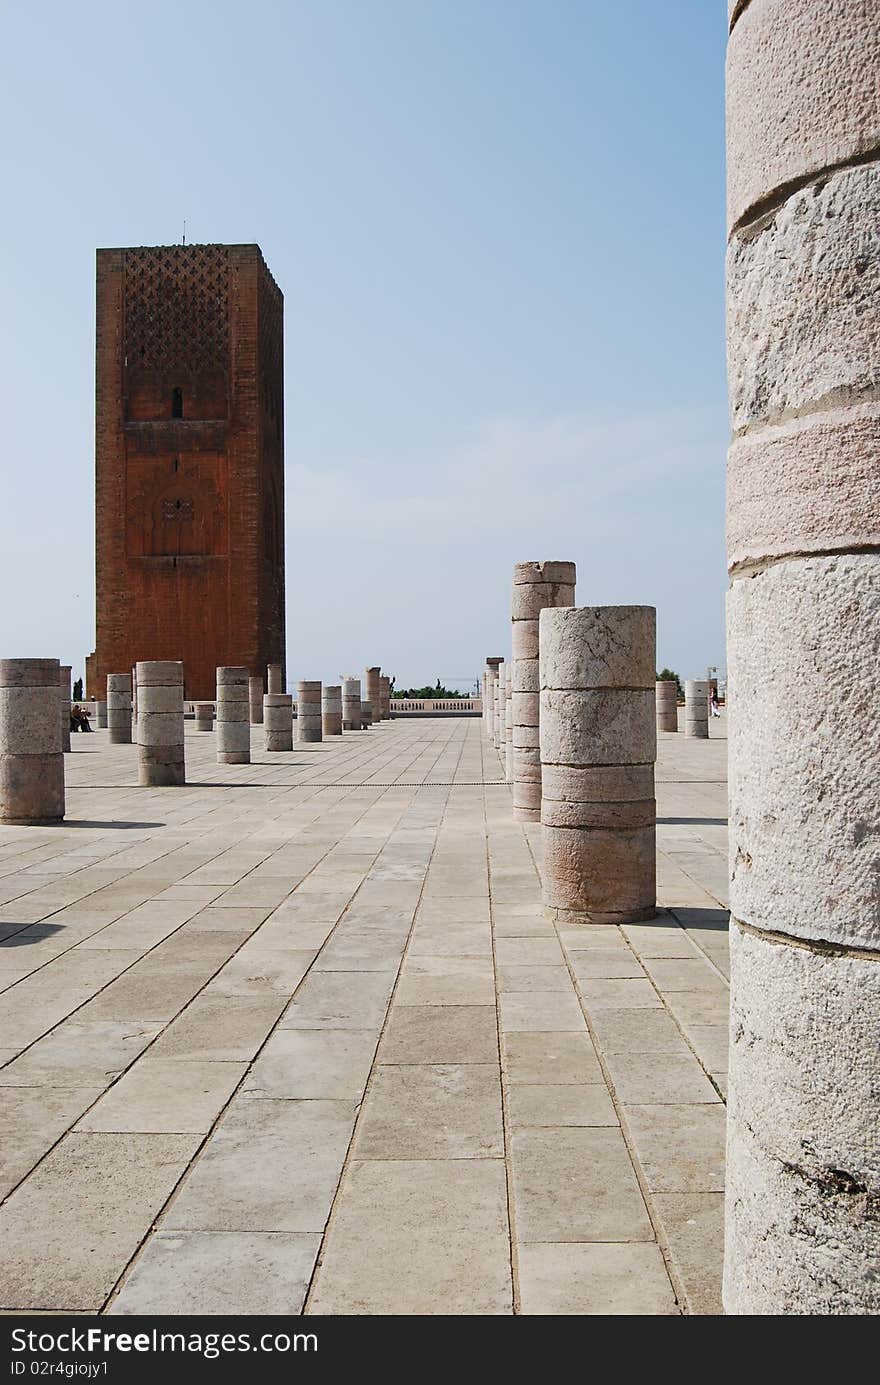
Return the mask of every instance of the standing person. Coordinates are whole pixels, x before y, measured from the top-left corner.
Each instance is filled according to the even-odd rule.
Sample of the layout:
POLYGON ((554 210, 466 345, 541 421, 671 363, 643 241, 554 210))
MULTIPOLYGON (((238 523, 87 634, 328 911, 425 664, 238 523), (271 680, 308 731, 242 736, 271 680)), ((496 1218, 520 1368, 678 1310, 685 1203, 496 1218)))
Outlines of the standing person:
POLYGON ((709 708, 711 717, 719 717, 720 713, 717 689, 713 684, 710 691, 709 708))

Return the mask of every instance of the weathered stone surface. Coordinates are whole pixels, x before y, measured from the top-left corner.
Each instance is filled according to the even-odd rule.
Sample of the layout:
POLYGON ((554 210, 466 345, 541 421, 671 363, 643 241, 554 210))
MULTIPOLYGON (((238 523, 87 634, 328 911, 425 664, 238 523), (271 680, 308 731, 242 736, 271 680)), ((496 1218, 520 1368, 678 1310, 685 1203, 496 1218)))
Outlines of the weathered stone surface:
POLYGON ((361 685, 359 679, 351 678, 346 678, 342 680, 343 730, 361 730, 361 685))
POLYGON ((600 765, 580 766, 543 763, 542 770, 544 793, 555 800, 598 803, 625 802, 653 797, 654 785, 653 765, 648 763, 635 765, 600 765))
POLYGON ((730 696, 736 712, 730 723, 730 798, 731 910, 736 917, 759 928, 864 947, 880 945, 876 863, 878 800, 875 767, 880 761, 880 724, 874 712, 880 606, 880 565, 873 553, 795 559, 733 583, 728 598, 730 696))
POLYGON ((791 420, 735 440, 729 451, 727 506, 728 555, 731 567, 786 555, 843 550, 880 544, 880 506, 865 504, 865 497, 880 489, 880 404, 868 403, 791 420))
POLYGON ((132 679, 130 674, 107 674, 107 692, 108 710, 107 715, 109 739, 111 744, 130 744, 132 740, 132 679))
POLYGON ((300 680, 297 684, 297 722, 296 737, 299 742, 310 743, 322 741, 321 682, 317 681, 300 680))
POLYGON ((570 561, 548 560, 547 561, 518 563, 514 565, 513 585, 544 583, 558 584, 574 586, 576 579, 576 564, 570 561))
POLYGON ((754 0, 737 15, 728 60, 729 215, 744 227, 732 240, 729 259, 731 397, 735 423, 743 432, 731 449, 728 524, 731 587, 728 602, 730 696, 731 914, 764 932, 732 938, 732 1010, 724 1303, 731 1314, 852 1314, 877 1312, 876 1233, 880 1195, 877 1087, 864 1055, 876 1028, 880 895, 876 865, 878 726, 874 703, 880 620, 880 562, 877 555, 878 345, 877 319, 880 104, 880 34, 875 5, 857 0, 754 0))
POLYGON ((511 692, 536 694, 540 691, 539 678, 539 664, 537 658, 521 659, 517 660, 512 669, 511 692))
POLYGON ((532 621, 538 619, 541 611, 548 607, 565 606, 572 605, 574 598, 574 584, 553 582, 536 582, 531 584, 514 585, 512 592, 511 615, 513 621, 532 621))
POLYGON ((630 801, 605 803, 601 802, 558 801, 547 797, 546 790, 542 783, 542 824, 554 827, 628 829, 654 826, 656 809, 654 798, 630 801))
POLYGON ((677 718, 677 683, 673 680, 657 680, 656 685, 656 699, 657 727, 658 731, 677 732, 678 727, 677 718))
POLYGON ((732 987, 729 1066, 736 1079, 732 1109, 736 1120, 770 1137, 766 1142, 778 1161, 803 1170, 818 1186, 832 1169, 846 1170, 852 1179, 880 1198, 880 1080, 876 1059, 880 1043, 880 962, 873 956, 821 952, 745 931, 732 921, 730 935, 732 987))
POLYGON ((532 620, 518 620, 512 623, 511 631, 512 647, 512 658, 515 664, 518 660, 537 660, 539 653, 539 622, 536 618, 532 620))
POLYGON ((655 912, 655 833, 653 825, 634 829, 612 830, 557 827, 547 825, 542 816, 542 835, 544 866, 543 899, 545 907, 580 915, 594 922, 619 922, 652 917, 655 912))
POLYGON ((880 1287, 869 1268, 875 1258, 877 1210, 880 1201, 880 1095, 876 1059, 880 1034, 880 965, 875 958, 823 954, 747 934, 731 926, 732 995, 730 1071, 731 1099, 728 1133, 728 1204, 725 1297, 737 1313, 851 1314, 879 1311, 880 1287))
POLYGON ((138 716, 138 746, 158 746, 183 745, 182 724, 182 698, 180 714, 169 712, 153 713, 142 709, 138 716))
POLYGON ((213 703, 197 703, 195 706, 195 729, 199 731, 210 731, 213 729, 214 717, 214 707, 213 703))
POLYGON ((178 715, 178 707, 182 713, 182 684, 175 685, 156 685, 142 686, 140 690, 138 710, 138 715, 178 715))
POLYGON ((64 768, 62 746, 61 679, 58 661, 45 659, 25 660, 5 659, 0 662, 0 822, 52 822, 62 820, 65 811, 64 768))
POLYGON ((519 726, 538 726, 540 713, 539 708, 539 698, 534 694, 512 692, 511 696, 513 724, 515 728, 519 726))
POLYGON ((185 781, 183 691, 183 664, 177 661, 142 661, 135 666, 138 691, 137 731, 138 753, 138 782, 141 787, 182 785, 185 781))
POLYGON ((709 683, 705 680, 685 680, 684 735, 690 738, 708 738, 708 714, 709 683))
POLYGON ((656 679, 654 656, 656 614, 653 607, 637 606, 581 607, 542 612, 539 623, 539 639, 542 689, 562 690, 635 689, 654 689, 656 679))
POLYGON ((170 660, 162 661, 139 661, 136 666, 136 678, 139 696, 146 688, 160 686, 175 687, 182 684, 183 678, 183 667, 181 662, 170 660))
POLYGON ((267 671, 267 692, 270 694, 279 694, 284 692, 284 667, 279 663, 268 664, 267 671))
POLYGON ((263 700, 263 717, 266 752, 292 751, 293 743, 292 712, 292 698, 290 694, 280 693, 267 693, 263 700))
POLYGON ((37 757, 44 754, 57 752, 60 748, 59 694, 55 686, 39 687, 35 686, 5 687, 0 682, 0 754, 6 755, 17 754, 37 757))
POLYGON ((880 86, 875 79, 880 60, 880 31, 873 5, 864 0, 752 0, 736 21, 729 45, 727 75, 728 222, 732 226, 769 195, 793 181, 869 152, 880 144, 880 86))
POLYGON ((540 730, 541 758, 544 763, 583 765, 607 764, 612 765, 653 763, 656 752, 656 728, 653 690, 603 689, 597 691, 586 689, 580 692, 543 689, 540 695, 540 730))
MULTIPOLYGON (((540 736, 538 724, 526 726, 513 724, 512 728, 513 736, 513 745, 515 749, 538 749, 540 736)), ((513 706, 514 708, 513 698, 511 698, 511 719, 514 715, 513 706)))
POLYGON ((751 230, 731 238, 727 269, 730 406, 734 431, 762 422, 773 421, 826 399, 830 405, 875 392, 880 381, 880 324, 874 306, 880 293, 880 166, 875 164, 839 172, 792 194, 774 213, 751 230))
POLYGON ((323 736, 332 736, 341 735, 343 730, 343 716, 342 689, 341 685, 325 685, 322 690, 321 710, 322 714, 322 730, 323 736))
POLYGON ((655 610, 643 607, 590 607, 543 612, 540 618, 540 752, 542 776, 542 901, 550 915, 591 922, 626 922, 653 916, 655 901, 653 761, 656 753, 655 698, 655 610))

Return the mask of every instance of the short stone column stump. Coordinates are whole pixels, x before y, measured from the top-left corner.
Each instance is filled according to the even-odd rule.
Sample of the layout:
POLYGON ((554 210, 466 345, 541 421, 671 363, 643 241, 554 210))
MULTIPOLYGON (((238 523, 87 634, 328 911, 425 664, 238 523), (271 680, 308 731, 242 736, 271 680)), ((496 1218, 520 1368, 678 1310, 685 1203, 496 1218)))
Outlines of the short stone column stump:
POLYGON ((195 703, 195 731, 209 732, 213 730, 214 722, 214 703, 195 703))
POLYGON ((658 731, 671 732, 677 732, 678 728, 677 707, 677 683, 673 680, 656 680, 656 705, 657 727, 658 731))
POLYGON ((343 729, 348 731, 361 730, 361 685, 359 679, 349 678, 342 681, 343 729))
POLYGON ((0 663, 0 823, 29 825, 51 824, 63 820, 65 812, 64 765, 61 732, 61 710, 63 676, 57 659, 2 659, 0 663))
POLYGON ((322 689, 322 732, 324 737, 341 735, 343 730, 343 716, 342 689, 341 685, 325 685, 322 689))
POLYGON ((250 702, 248 669, 243 666, 223 666, 217 668, 217 692, 216 705, 217 727, 217 764, 250 764, 250 702))
POLYGON ((270 692, 264 695, 263 704, 264 744, 267 752, 291 751, 293 747, 292 696, 286 693, 270 692))
POLYGON ((540 747, 542 774, 541 814, 543 858, 542 900, 547 916, 569 923, 626 923, 652 918, 656 911, 654 762, 656 754, 655 695, 655 609, 650 607, 591 607, 543 610, 540 617, 540 747))
POLYGON ((108 739, 111 744, 131 744, 133 719, 132 712, 132 679, 129 673, 112 673, 107 675, 107 715, 108 739))
POLYGON ((297 741, 301 743, 315 743, 322 741, 322 685, 320 681, 301 680, 297 684, 297 741))
POLYGON ((181 786, 185 784, 184 728, 183 694, 184 690, 183 665, 180 661, 143 661, 136 664, 136 679, 138 694, 137 730, 138 758, 138 784, 143 787, 181 786))
POLYGON ((708 738, 709 700, 709 682, 704 680, 686 680, 685 687, 684 732, 687 738, 708 738))

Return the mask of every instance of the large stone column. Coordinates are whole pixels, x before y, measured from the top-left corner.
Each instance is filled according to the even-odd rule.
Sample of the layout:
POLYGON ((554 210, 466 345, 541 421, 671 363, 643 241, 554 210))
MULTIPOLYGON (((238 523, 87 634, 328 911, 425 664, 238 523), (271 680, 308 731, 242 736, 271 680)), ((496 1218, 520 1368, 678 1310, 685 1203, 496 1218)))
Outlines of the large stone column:
POLYGON ((72 666, 59 665, 59 674, 60 703, 59 712, 59 723, 61 731, 62 747, 62 752, 69 752, 71 748, 70 715, 72 703, 71 698, 71 682, 72 666))
POLYGON ((361 687, 359 679, 351 678, 344 678, 342 684, 343 720, 343 729, 351 731, 361 729, 361 687))
POLYGON ((216 705, 216 743, 218 764, 250 764, 250 697, 248 669, 243 666, 223 666, 217 668, 216 705))
POLYGON ((214 722, 214 703, 195 703, 195 718, 194 725, 196 731, 200 731, 209 732, 213 730, 214 722))
POLYGON ((880 880, 876 858, 880 729, 876 694, 880 615, 880 340, 877 305, 880 288, 880 23, 871 0, 754 0, 734 11, 728 65, 728 290, 729 380, 733 433, 728 469, 728 666, 732 995, 724 1304, 728 1315, 860 1315, 880 1312, 880 1280, 876 1274, 880 1173, 877 1095, 877 1017, 880 1012, 880 880))
POLYGON ((677 685, 675 680, 656 680, 656 704, 657 726, 658 731, 671 732, 677 732, 678 728, 677 713, 677 685))
POLYGON ((487 656, 486 661, 485 675, 486 681, 483 714, 484 728, 487 739, 494 740, 494 683, 498 676, 498 669, 503 660, 501 656, 487 656))
POLYGON ((47 824, 63 820, 65 811, 65 793, 60 706, 63 690, 59 662, 54 659, 0 659, 0 822, 11 824, 47 824))
POLYGON ((132 739, 136 744, 137 740, 137 719, 138 709, 137 686, 137 668, 134 664, 131 671, 131 727, 132 739))
POLYGON ((343 730, 342 685, 325 685, 322 689, 322 733, 324 737, 341 735, 343 730))
POLYGON ((275 694, 283 693, 285 680, 283 666, 279 663, 268 664, 267 671, 267 692, 275 694))
POLYGON ((361 723, 362 729, 370 729, 373 723, 373 708, 371 702, 363 700, 361 702, 361 723))
POLYGON ((543 904, 549 916, 572 923, 627 923, 653 917, 655 913, 655 826, 654 763, 656 755, 655 660, 656 612, 651 606, 544 609, 540 617, 540 746, 542 777, 543 904))
POLYGON ((263 679, 259 676, 255 677, 249 677, 248 683, 249 701, 249 711, 250 723, 254 725, 263 724, 263 679))
POLYGON ((685 685, 684 729, 685 738, 708 738, 709 696, 709 683, 705 680, 686 680, 685 685))
POLYGON ((377 721, 381 720, 383 707, 380 665, 365 669, 365 676, 363 686, 363 699, 370 702, 373 710, 373 718, 377 721))
POLYGON ((297 682, 297 741, 301 743, 313 743, 322 741, 322 685, 320 681, 301 681, 297 682))
POLYGON ((514 815, 521 820, 538 821, 540 817, 541 789, 541 769, 539 743, 539 701, 538 619, 543 608, 572 607, 574 601, 576 572, 575 564, 567 561, 519 562, 514 569, 511 610, 512 630, 513 805, 514 815))
POLYGON ((293 747, 293 729, 292 698, 291 694, 270 692, 264 695, 263 704, 264 745, 267 752, 291 751, 293 747))
POLYGON ((183 664, 178 661, 143 661, 136 664, 136 676, 138 692, 137 732, 138 754, 138 783, 142 787, 179 786, 185 783, 183 692, 184 687, 183 664))
POLYGON ((107 675, 107 709, 108 737, 110 744, 132 744, 132 683, 130 674, 113 673, 107 675))
POLYGON ((383 720, 390 719, 391 713, 390 706, 391 698, 390 681, 390 676, 380 675, 380 711, 379 720, 383 720))
POLYGON ((95 710, 96 725, 97 729, 106 729, 108 725, 108 712, 106 700, 96 700, 94 704, 95 710))

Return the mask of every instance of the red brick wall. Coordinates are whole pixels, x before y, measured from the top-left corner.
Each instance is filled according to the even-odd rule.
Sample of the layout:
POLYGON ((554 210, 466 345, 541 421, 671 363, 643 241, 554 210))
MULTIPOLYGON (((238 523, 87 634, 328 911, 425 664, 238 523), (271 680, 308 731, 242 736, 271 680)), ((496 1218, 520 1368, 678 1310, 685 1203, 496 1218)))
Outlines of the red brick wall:
POLYGON ((90 694, 104 698, 107 673, 126 671, 139 659, 182 659, 185 670, 185 696, 191 699, 214 697, 215 669, 220 664, 246 665, 252 674, 264 674, 267 662, 284 662, 283 461, 283 300, 256 246, 174 246, 97 252, 96 452, 96 542, 97 638, 90 694), (175 390, 180 392, 183 417, 175 417, 175 390))

